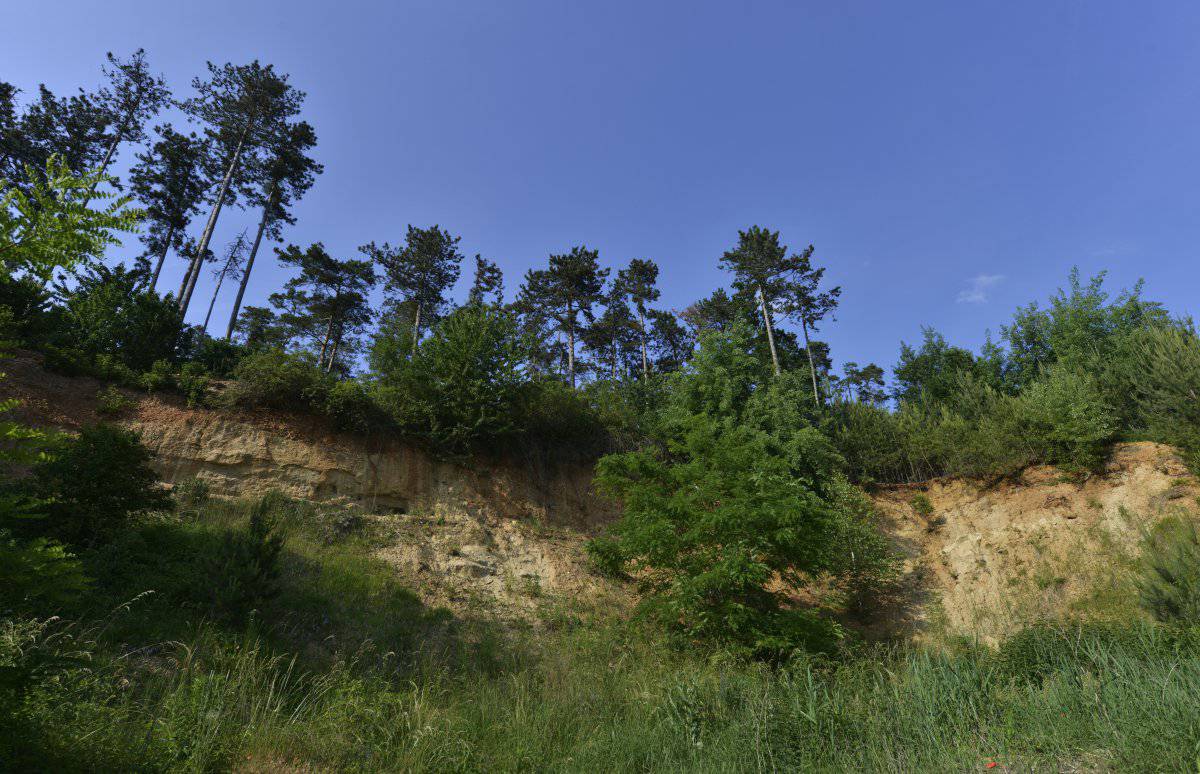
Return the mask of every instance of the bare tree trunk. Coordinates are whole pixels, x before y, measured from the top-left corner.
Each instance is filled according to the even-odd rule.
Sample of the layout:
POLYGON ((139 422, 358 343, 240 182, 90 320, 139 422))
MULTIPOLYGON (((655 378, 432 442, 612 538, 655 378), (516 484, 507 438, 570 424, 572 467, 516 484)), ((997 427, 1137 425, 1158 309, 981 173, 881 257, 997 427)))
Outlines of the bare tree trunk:
POLYGON ((207 332, 207 327, 217 298, 225 277, 229 268, 229 261, 227 261, 220 274, 202 327, 202 332, 207 332))
POLYGON ((269 217, 269 212, 274 203, 274 198, 277 193, 277 188, 273 186, 272 191, 264 207, 254 242, 247 259, 247 263, 240 282, 238 292, 235 299, 225 337, 227 341, 231 339, 234 330, 255 258, 261 242, 269 217))
MULTIPOLYGON (((574 326, 573 322, 567 326, 568 350, 568 368, 570 383, 572 388, 576 388, 575 367, 575 343, 574 326)), ((571 315, 571 309, 568 305, 568 315, 571 315)))
POLYGON ((339 325, 337 334, 334 341, 331 353, 330 353, 326 368, 326 373, 331 373, 336 360, 337 354, 340 348, 340 344, 344 335, 344 330, 343 326, 339 325))
POLYGON ((155 269, 150 284, 150 289, 155 290, 158 281, 175 232, 175 228, 172 226, 166 237, 163 248, 159 254, 155 269))
POLYGON ((760 285, 758 292, 760 303, 760 307, 766 328, 767 337, 775 376, 779 376, 781 372, 778 359, 773 332, 773 327, 766 301, 765 294, 760 285))
POLYGON ((334 324, 334 318, 332 314, 329 319, 323 341, 318 361, 319 364, 324 362, 325 357, 332 335, 334 324))
POLYGON ((198 268, 194 255, 192 259, 189 263, 181 282, 181 285, 177 295, 177 301, 183 298, 184 293, 185 293, 190 282, 193 274, 198 268))
POLYGON ((204 230, 198 243, 193 261, 197 268, 192 274, 185 292, 180 301, 180 310, 185 316, 199 273, 199 267, 210 242, 226 195, 230 186, 232 178, 238 166, 245 139, 252 122, 248 122, 239 139, 232 158, 228 166, 217 196, 204 230))
POLYGON ((639 305, 639 318, 641 333, 641 350, 642 360, 643 380, 648 380, 648 365, 647 342, 647 335, 645 321, 644 311, 639 305))
POLYGON ((814 361, 806 321, 802 316, 801 320, 807 356, 810 367, 810 372, 814 394, 814 403, 819 406, 821 403, 818 390, 814 361))
POLYGON ((419 341, 420 326, 422 306, 419 300, 416 305, 413 328, 413 336, 412 353, 415 357, 419 341))

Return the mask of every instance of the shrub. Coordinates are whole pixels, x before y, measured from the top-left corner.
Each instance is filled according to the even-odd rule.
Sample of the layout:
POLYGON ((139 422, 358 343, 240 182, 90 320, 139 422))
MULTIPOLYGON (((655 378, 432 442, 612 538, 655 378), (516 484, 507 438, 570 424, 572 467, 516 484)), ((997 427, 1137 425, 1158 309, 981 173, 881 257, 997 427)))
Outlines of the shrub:
POLYGON ((26 345, 41 343, 53 328, 53 315, 48 312, 49 294, 40 282, 31 277, 14 277, 4 274, 0 279, 0 309, 4 310, 3 338, 12 342, 26 345))
POLYGON ((1019 397, 1019 405, 1026 420, 1032 445, 1039 449, 1049 462, 1069 469, 1092 470, 1099 466, 1116 434, 1116 427, 1111 407, 1104 400, 1093 379, 1084 374, 1063 366, 1053 367, 1041 378, 1028 387, 1019 397))
POLYGON ((193 478, 178 483, 173 488, 172 495, 177 505, 190 511, 201 507, 208 503, 211 495, 211 488, 206 480, 199 478, 193 478))
POLYGON ((517 408, 517 421, 527 442, 553 446, 569 445, 583 455, 595 450, 605 450, 608 446, 608 435, 586 395, 553 378, 540 378, 525 384, 517 408))
POLYGON ((659 440, 661 448, 606 456, 598 462, 596 481, 602 492, 621 500, 624 514, 610 529, 619 546, 599 549, 628 569, 650 594, 650 604, 667 624, 691 640, 708 640, 761 657, 778 658, 798 647, 831 641, 837 631, 805 612, 790 609, 783 587, 803 585, 807 576, 829 572, 844 577, 848 569, 840 548, 862 533, 846 521, 847 511, 839 507, 836 454, 812 426, 796 426, 784 393, 771 395, 760 364, 748 354, 750 333, 740 325, 729 334, 706 334, 691 370, 674 376, 659 440))
POLYGON ((364 434, 383 428, 388 428, 392 423, 391 418, 379 407, 372 392, 358 379, 351 378, 336 382, 330 389, 322 408, 324 413, 328 415, 339 429, 364 434))
POLYGON ((930 475, 929 466, 919 459, 912 442, 911 412, 893 412, 881 407, 860 403, 835 403, 825 415, 823 428, 841 457, 845 460, 846 470, 852 481, 864 484, 876 482, 889 483, 916 480, 930 475))
POLYGON ((1189 322, 1177 325, 1148 327, 1139 332, 1131 346, 1138 373, 1136 379, 1131 380, 1132 391, 1139 397, 1139 421, 1153 439, 1179 446, 1193 470, 1200 470, 1200 402, 1196 397, 1196 387, 1200 382, 1200 340, 1189 322))
POLYGON ((87 589, 88 580, 79 561, 60 544, 39 537, 26 542, 15 539, 6 530, 0 530, 0 614, 9 615, 14 611, 39 612, 59 608, 73 601, 87 589))
POLYGON ((515 414, 524 379, 522 370, 524 354, 519 346, 515 321, 510 314, 492 307, 479 305, 460 308, 439 323, 407 364, 396 372, 380 374, 388 409, 401 424, 427 436, 439 447, 454 452, 464 452, 477 445, 490 443, 516 432, 515 414))
POLYGON ((283 546, 282 538, 274 532, 275 518, 273 511, 282 500, 277 495, 266 495, 252 506, 249 520, 245 530, 226 530, 218 550, 208 563, 205 576, 210 579, 213 609, 220 615, 232 620, 244 620, 250 613, 275 597, 279 591, 279 559, 283 546))
POLYGON ((50 459, 40 462, 33 467, 33 486, 37 495, 48 500, 46 529, 69 542, 88 545, 107 538, 133 515, 149 511, 171 509, 171 498, 158 484, 157 477, 149 466, 151 455, 134 432, 105 424, 84 427, 78 437, 61 443, 50 459))
POLYGON ((310 357, 300 354, 291 354, 278 349, 271 349, 251 353, 241 360, 233 371, 234 384, 225 392, 226 400, 233 405, 253 407, 259 406, 287 410, 310 410, 323 404, 333 381, 310 357))
POLYGON ((89 375, 93 373, 93 358, 79 350, 68 346, 60 346, 53 344, 48 344, 43 347, 44 365, 50 371, 67 376, 78 376, 89 375))
POLYGON ((1142 558, 1142 573, 1139 585, 1141 605, 1159 621, 1167 623, 1200 624, 1200 532, 1194 519, 1186 517, 1163 520, 1146 538, 1142 558))
POLYGON ((236 343, 222 339, 203 336, 195 347, 195 351, 191 355, 191 360, 204 366, 204 368, 216 378, 228 378, 234 371, 240 361, 246 354, 246 348, 236 343))
POLYGON ((928 521, 934 515, 934 509, 932 503, 927 495, 923 493, 916 493, 910 498, 909 503, 915 515, 924 520, 928 521))
POLYGON ((160 359, 151 364, 151 368, 138 376, 138 384, 148 392, 153 393, 173 388, 175 384, 175 369, 169 361, 160 359))
POLYGON ((100 379, 115 382, 121 385, 136 386, 138 382, 137 374, 119 358, 111 354, 101 353, 93 356, 91 363, 90 374, 100 379))
POLYGON ((115 386, 110 385, 97 392, 97 413, 106 416, 114 416, 123 412, 133 405, 133 401, 128 398, 115 386))
POLYGON ((624 568, 627 558, 622 551, 620 542, 608 536, 601 536, 590 540, 585 544, 585 548, 589 563, 594 570, 605 577, 616 578, 627 577, 624 568))
POLYGON ((202 404, 206 396, 211 379, 207 370, 203 364, 195 362, 188 362, 182 367, 177 378, 178 387, 183 392, 188 407, 193 408, 202 404))
POLYGON ((135 373, 146 370, 158 359, 175 359, 183 334, 183 320, 174 302, 142 287, 142 275, 136 271, 127 271, 122 267, 111 269, 97 265, 77 277, 78 283, 70 289, 60 285, 59 293, 62 298, 60 337, 64 344, 94 358, 105 354, 135 373))

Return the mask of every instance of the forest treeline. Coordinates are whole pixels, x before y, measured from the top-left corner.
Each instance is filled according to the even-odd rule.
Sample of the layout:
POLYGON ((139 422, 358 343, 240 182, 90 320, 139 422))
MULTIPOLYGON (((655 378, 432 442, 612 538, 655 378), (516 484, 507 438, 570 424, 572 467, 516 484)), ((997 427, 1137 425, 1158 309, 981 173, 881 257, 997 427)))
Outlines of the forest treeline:
POLYGON ((1041 460, 1079 469, 1095 468, 1108 444, 1117 438, 1154 437, 1191 447, 1186 428, 1193 408, 1162 390, 1187 378, 1193 330, 1135 289, 1110 299, 1099 277, 1087 281, 1074 274, 1048 304, 1023 307, 978 354, 953 345, 930 329, 917 345, 902 345, 890 382, 881 366, 845 360, 837 371, 828 345, 814 337, 836 314, 842 289, 828 286, 811 246, 792 252, 770 228, 749 226, 714 260, 729 273, 731 285, 676 311, 659 305, 663 280, 655 261, 636 257, 614 272, 586 245, 550 256, 509 291, 498 265, 479 254, 468 260, 450 229, 410 225, 395 243, 370 241, 342 256, 321 244, 277 246, 271 258, 293 275, 261 305, 244 304, 247 281, 264 245, 283 240, 295 206, 323 170, 313 156, 317 131, 302 118, 305 94, 269 64, 211 64, 183 96, 173 93, 139 50, 126 60, 108 54, 101 88, 63 97, 42 86, 26 97, 11 84, 0 84, 0 175, 5 181, 5 275, 0 306, 10 311, 9 338, 44 352, 51 368, 98 376, 148 390, 177 389, 196 400, 324 412, 347 430, 406 433, 450 454, 508 445, 518 440, 568 444, 586 453, 637 447, 653 437, 675 374, 688 370, 703 339, 745 327, 747 350, 764 370, 762 379, 792 385, 790 398, 833 443, 855 482, 913 481, 944 474, 1002 475, 1041 460), (95 219, 96 245, 54 245, 70 253, 58 271, 47 275, 29 258, 50 221, 95 219), (220 215, 231 206, 259 212, 257 225, 215 249, 220 215), (137 230, 144 250, 129 267, 104 258, 118 234, 137 230), (213 290, 202 325, 184 323, 202 272, 212 271, 213 290), (208 332, 218 292, 236 293, 231 316, 223 331, 208 332), (164 262, 173 257, 185 266, 178 289, 158 289, 164 262), (134 154, 126 181, 110 174, 121 153, 134 154), (467 297, 456 303, 453 292, 464 270, 473 275, 467 297), (188 120, 187 130, 157 120, 169 109, 188 120), (209 388, 212 380, 233 381, 218 397, 209 388))

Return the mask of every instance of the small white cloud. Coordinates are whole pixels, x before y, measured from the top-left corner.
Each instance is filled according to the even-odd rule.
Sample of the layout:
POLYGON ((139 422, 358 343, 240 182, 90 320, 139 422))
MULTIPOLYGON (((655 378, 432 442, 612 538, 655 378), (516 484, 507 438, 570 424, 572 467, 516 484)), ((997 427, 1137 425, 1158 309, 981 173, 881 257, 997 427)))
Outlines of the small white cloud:
POLYGON ((959 292, 956 298, 956 303, 969 303, 978 304, 987 302, 987 291, 996 285, 1004 279, 1004 275, 978 275, 969 280, 967 288, 959 292))

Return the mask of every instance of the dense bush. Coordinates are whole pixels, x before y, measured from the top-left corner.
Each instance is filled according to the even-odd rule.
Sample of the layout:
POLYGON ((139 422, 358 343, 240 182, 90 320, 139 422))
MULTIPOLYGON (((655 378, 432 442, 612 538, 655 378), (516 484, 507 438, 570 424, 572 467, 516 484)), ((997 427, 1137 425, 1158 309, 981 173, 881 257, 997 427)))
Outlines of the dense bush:
POLYGON ((245 355, 247 351, 244 346, 226 340, 203 336, 199 340, 190 354, 190 360, 201 365, 215 378, 227 378, 231 376, 239 362, 245 355))
POLYGON ((146 371, 157 360, 175 361, 184 331, 182 318, 175 303, 143 287, 143 274, 120 267, 113 269, 97 267, 77 275, 75 285, 59 287, 60 306, 58 311, 60 321, 54 340, 60 350, 78 352, 84 359, 94 362, 97 357, 108 356, 132 372, 146 371))
POLYGON ((1102 461, 1107 448, 1116 435, 1117 428, 1113 412, 1092 378, 1065 365, 1056 365, 1022 392, 1019 401, 1019 413, 1027 426, 1032 445, 1040 449, 1042 458, 1051 463, 1070 469, 1094 470, 1102 461))
POLYGON ((134 432, 110 425, 102 424, 83 428, 78 437, 61 441, 50 458, 33 465, 32 491, 45 501, 46 519, 32 523, 38 528, 74 544, 92 545, 108 538, 135 514, 171 508, 170 496, 158 485, 157 477, 148 465, 151 456, 134 432))
POLYGON ((517 409, 517 419, 523 431, 522 438, 531 443, 559 449, 569 449, 577 455, 586 456, 607 450, 609 440, 608 431, 602 422, 585 392, 573 389, 558 378, 534 378, 524 386, 517 409))
POLYGON ((234 382, 225 393, 225 399, 232 405, 252 407, 267 407, 285 410, 305 410, 322 405, 334 380, 318 366, 313 358, 302 354, 288 353, 274 348, 250 353, 238 363, 232 374, 234 382))
POLYGON ((1136 366, 1138 377, 1130 380, 1130 392, 1138 398, 1138 422, 1153 439, 1180 446, 1193 469, 1200 469, 1200 396, 1196 393, 1200 382, 1200 341, 1189 321, 1181 324, 1152 326, 1142 330, 1131 345, 1132 361, 1136 366))
POLYGON ((326 395, 321 409, 339 429, 362 434, 370 434, 390 431, 394 432, 397 428, 393 419, 377 402, 375 393, 360 379, 350 378, 335 382, 326 395))
POLYGON ((184 395, 189 409, 200 405, 204 402, 212 378, 205 366, 198 362, 189 362, 182 366, 176 380, 178 387, 184 395))
POLYGON ((87 588, 88 580, 78 559, 62 545, 44 538, 21 540, 15 538, 6 530, 0 528, 0 616, 10 615, 15 611, 31 614, 42 614, 59 610, 79 597, 87 588))
MULTIPOLYGON (((500 440, 517 432, 516 411, 523 387, 524 354, 517 335, 516 321, 508 313, 483 305, 462 307, 441 321, 408 361, 392 362, 387 367, 394 369, 380 374, 380 400, 402 427, 428 437, 437 447, 455 452, 461 452, 484 443, 500 440)), ((375 356, 377 363, 384 362, 385 354, 381 348, 375 356)))

